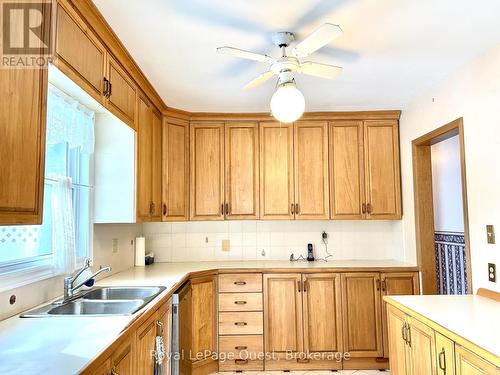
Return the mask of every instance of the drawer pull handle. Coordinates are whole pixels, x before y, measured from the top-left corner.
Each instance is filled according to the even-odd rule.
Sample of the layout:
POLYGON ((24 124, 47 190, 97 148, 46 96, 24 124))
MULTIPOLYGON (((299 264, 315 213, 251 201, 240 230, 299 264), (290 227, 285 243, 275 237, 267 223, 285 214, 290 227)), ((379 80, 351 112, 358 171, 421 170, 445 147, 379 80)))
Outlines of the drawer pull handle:
POLYGON ((246 350, 247 348, 247 346, 235 346, 234 350, 235 349, 236 350, 240 350, 240 351, 242 350, 246 350))
POLYGON ((235 281, 234 284, 235 285, 241 286, 246 285, 246 282, 244 281, 235 281))
POLYGON ((240 305, 244 305, 247 304, 247 301, 235 301, 234 304, 240 305))
POLYGON ((248 324, 245 322, 235 322, 234 325, 239 326, 245 326, 248 324))
POLYGON ((248 363, 248 359, 235 359, 235 364, 242 364, 240 365, 246 364, 248 363))
POLYGON ((444 346, 439 354, 438 361, 439 359, 439 367, 446 375, 446 354, 444 346))
POLYGON ((297 358, 297 363, 308 363, 311 361, 308 359, 303 359, 297 358))

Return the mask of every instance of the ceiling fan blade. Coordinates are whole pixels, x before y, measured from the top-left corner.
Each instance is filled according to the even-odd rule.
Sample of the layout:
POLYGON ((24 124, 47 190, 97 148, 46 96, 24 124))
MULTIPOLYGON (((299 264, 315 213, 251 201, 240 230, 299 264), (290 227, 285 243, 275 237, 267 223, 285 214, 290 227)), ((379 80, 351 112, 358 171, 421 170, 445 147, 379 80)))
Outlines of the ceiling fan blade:
POLYGON ((342 72, 343 68, 341 67, 330 65, 312 62, 308 61, 300 64, 300 72, 304 74, 310 75, 323 78, 332 79, 339 75, 342 72))
POLYGON ((293 48, 292 52, 294 56, 299 57, 305 57, 313 53, 327 44, 337 37, 342 34, 342 29, 337 25, 329 23, 325 23, 319 28, 311 34, 305 39, 293 48))
POLYGON ((274 72, 272 71, 267 71, 248 83, 249 84, 246 84, 244 88, 247 89, 253 88, 258 86, 262 84, 271 78, 274 74, 274 72))
POLYGON ((252 60, 260 62, 272 63, 275 61, 271 56, 256 53, 231 47, 219 47, 215 50, 219 53, 229 55, 236 57, 252 60))

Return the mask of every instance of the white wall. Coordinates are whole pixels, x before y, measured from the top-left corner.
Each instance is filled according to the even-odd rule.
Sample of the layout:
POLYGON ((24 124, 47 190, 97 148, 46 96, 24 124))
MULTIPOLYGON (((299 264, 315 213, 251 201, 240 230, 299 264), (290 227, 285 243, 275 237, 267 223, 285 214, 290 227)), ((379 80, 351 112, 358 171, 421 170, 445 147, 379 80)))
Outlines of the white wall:
MULTIPOLYGON (((122 271, 133 266, 134 248, 130 241, 142 232, 142 224, 112 225, 99 224, 94 226, 93 256, 94 260, 93 269, 97 270, 100 265, 113 267, 111 273, 103 273, 103 277, 122 271), (112 253, 112 238, 119 238, 118 253, 112 253)), ((35 283, 26 285, 22 287, 0 293, 0 320, 5 319, 16 314, 62 295, 63 291, 63 276, 48 279, 35 283), (13 306, 9 304, 9 299, 12 294, 16 295, 16 302, 13 306)))
POLYGON ((457 232, 464 232, 462 192, 459 135, 453 137, 435 144, 431 146, 432 173, 433 191, 434 219, 434 227, 436 231, 457 232))
POLYGON ((464 119, 465 150, 470 234, 471 247, 473 286, 474 291, 481 287, 500 291, 500 283, 490 283, 487 278, 487 262, 500 263, 499 244, 487 245, 486 240, 485 224, 493 224, 500 231, 499 189, 500 185, 500 169, 498 165, 500 157, 500 44, 451 77, 443 84, 432 92, 403 109, 400 123, 401 157, 404 216, 404 239, 405 249, 402 259, 414 263, 416 256, 411 140, 460 117, 464 119))
POLYGON ((324 246, 321 242, 321 234, 324 229, 329 235, 328 248, 334 259, 397 259, 402 252, 402 221, 221 221, 214 222, 143 223, 143 227, 146 240, 146 251, 155 251, 155 261, 166 262, 225 260, 287 260, 292 252, 297 256, 301 254, 306 255, 308 242, 313 244, 316 257, 325 257, 324 246), (230 240, 230 251, 222 251, 222 240, 230 240))

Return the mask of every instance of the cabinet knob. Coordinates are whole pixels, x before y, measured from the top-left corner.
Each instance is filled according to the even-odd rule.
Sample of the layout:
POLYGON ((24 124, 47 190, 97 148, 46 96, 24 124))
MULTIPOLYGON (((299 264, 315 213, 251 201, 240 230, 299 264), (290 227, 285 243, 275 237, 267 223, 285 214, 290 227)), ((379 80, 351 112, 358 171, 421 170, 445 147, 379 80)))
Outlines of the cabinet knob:
POLYGON ((294 205, 292 202, 291 207, 291 214, 293 215, 295 213, 294 210, 294 205))
POLYGON ((367 204, 363 203, 361 208, 362 210, 362 214, 365 214, 366 212, 366 205, 367 204))
POLYGON ((162 207, 163 212, 163 216, 167 216, 167 211, 168 213, 167 209, 167 205, 165 204, 163 204, 163 209, 162 207))
POLYGON ((438 360, 439 364, 439 368, 446 374, 446 356, 445 349, 444 346, 439 354, 438 360))
POLYGON ((366 206, 366 210, 368 214, 371 214, 373 210, 371 203, 368 203, 366 206))

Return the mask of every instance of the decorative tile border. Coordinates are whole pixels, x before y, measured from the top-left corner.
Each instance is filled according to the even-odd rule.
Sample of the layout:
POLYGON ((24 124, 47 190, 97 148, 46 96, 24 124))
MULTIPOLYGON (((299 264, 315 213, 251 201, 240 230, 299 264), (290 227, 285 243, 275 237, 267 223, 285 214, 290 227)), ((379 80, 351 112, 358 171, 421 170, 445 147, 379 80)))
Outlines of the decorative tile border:
POLYGON ((435 231, 435 238, 436 266, 436 271, 438 290, 439 294, 467 294, 467 283, 466 264, 467 260, 465 256, 465 242, 464 233, 454 232, 449 232, 435 231))

